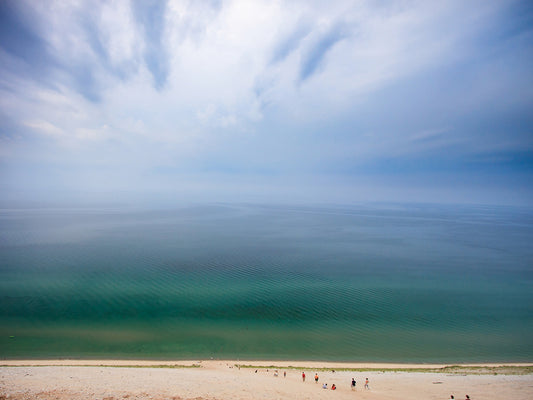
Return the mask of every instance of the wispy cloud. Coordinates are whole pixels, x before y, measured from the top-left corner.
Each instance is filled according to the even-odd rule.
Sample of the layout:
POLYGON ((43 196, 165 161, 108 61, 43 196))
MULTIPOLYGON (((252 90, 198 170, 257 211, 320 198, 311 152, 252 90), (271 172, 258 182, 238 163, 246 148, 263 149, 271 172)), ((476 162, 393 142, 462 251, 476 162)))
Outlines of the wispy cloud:
POLYGON ((275 64, 286 59, 291 53, 298 49, 302 41, 311 31, 311 27, 304 21, 300 22, 297 22, 295 26, 291 32, 280 40, 276 44, 272 53, 271 60, 270 64, 275 64))
POLYGON ((150 1, 134 0, 132 3, 135 17, 144 34, 145 41, 144 60, 154 79, 156 89, 163 88, 167 80, 169 67, 167 51, 164 45, 164 35, 166 27, 166 1, 150 1))
POLYGON ((314 74, 324 62, 324 59, 329 50, 338 42, 346 37, 348 33, 344 23, 337 23, 323 32, 319 32, 316 38, 303 55, 301 64, 299 77, 300 81, 304 81, 314 74))
MULTIPOLYGON (((61 182, 76 182, 75 163, 97 188, 98 177, 133 182, 132 175, 159 182, 160 189, 179 171, 179 181, 199 179, 205 186, 227 175, 241 183, 239 176, 273 177, 268 186, 275 188, 275 177, 294 184, 301 176, 307 182, 348 182, 352 179, 386 179, 393 167, 412 175, 438 168, 443 174, 472 173, 470 160, 495 160, 520 154, 519 160, 532 156, 532 93, 527 90, 533 83, 533 34, 531 9, 522 1, 500 2, 385 2, 336 0, 328 3, 236 0, 201 2, 164 1, 42 2, 8 0, 0 2, 0 128, 1 146, 0 165, 8 165, 13 186, 15 170, 40 181, 40 171, 63 167, 61 182), (168 171, 163 178, 156 175, 162 170, 168 171)), ((522 174, 529 174, 529 163, 524 161, 522 174)))

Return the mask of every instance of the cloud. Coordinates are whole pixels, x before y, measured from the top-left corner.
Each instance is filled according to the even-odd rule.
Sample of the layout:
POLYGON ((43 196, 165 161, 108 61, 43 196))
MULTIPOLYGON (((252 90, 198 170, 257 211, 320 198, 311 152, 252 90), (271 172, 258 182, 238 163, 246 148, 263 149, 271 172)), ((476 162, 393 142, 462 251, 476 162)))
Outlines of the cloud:
POLYGON ((47 121, 38 120, 36 121, 27 121, 23 123, 26 126, 37 131, 46 135, 53 136, 61 136, 65 133, 59 128, 47 121))
POLYGON ((32 28, 31 21, 24 13, 15 2, 5 1, 0 3, 0 45, 2 49, 16 57, 26 61, 37 60, 41 62, 48 59, 48 55, 46 49, 46 44, 32 28))
POLYGON ((412 141, 416 142, 423 141, 430 141, 442 136, 446 132, 450 131, 450 128, 446 127, 444 128, 435 128, 426 130, 412 134, 409 139, 412 141))
MULTIPOLYGON (((454 174, 461 168, 471 174, 469 160, 500 160, 499 154, 522 160, 531 154, 533 121, 531 117, 533 70, 533 31, 528 23, 531 13, 519 2, 352 2, 340 0, 330 2, 240 1, 185 2, 181 1, 39 2, 9 0, 0 3, 0 137, 4 138, 0 162, 9 163, 11 171, 41 164, 43 172, 52 162, 73 173, 70 183, 75 181, 74 164, 97 186, 98 176, 131 182, 136 175, 159 182, 162 188, 175 177, 217 181, 223 173, 241 183, 239 176, 278 177, 284 184, 315 175, 337 182, 373 175, 386 181, 393 168, 408 174, 437 169, 454 174), (165 177, 158 177, 158 171, 167 171, 165 177)), ((39 167, 24 176, 39 177, 39 167)), ((268 184, 275 188, 274 177, 268 184)))
POLYGON ((292 32, 286 36, 283 37, 275 46, 271 57, 270 64, 275 64, 279 62, 283 61, 294 51, 299 48, 300 44, 304 38, 308 35, 311 30, 311 28, 307 23, 303 22, 298 22, 292 32))
POLYGON ((0 60, 3 64, 2 73, 14 73, 27 79, 32 79, 37 80, 42 84, 48 84, 47 79, 52 68, 57 67, 57 64, 52 55, 49 47, 47 43, 41 36, 39 29, 41 26, 41 22, 32 10, 27 10, 22 3, 12 1, 2 1, 0 4, 0 60))
POLYGON ((303 55, 300 69, 299 80, 304 81, 314 74, 324 61, 324 59, 329 50, 338 42, 347 36, 346 28, 343 23, 336 23, 324 33, 320 32, 312 44, 303 55))
POLYGON ((133 7, 133 13, 144 34, 145 41, 144 60, 154 79, 156 89, 162 89, 166 82, 168 74, 168 57, 166 53, 166 49, 163 42, 166 25, 166 9, 167 5, 166 1, 159 1, 155 0, 151 1, 134 0, 132 3, 133 7))

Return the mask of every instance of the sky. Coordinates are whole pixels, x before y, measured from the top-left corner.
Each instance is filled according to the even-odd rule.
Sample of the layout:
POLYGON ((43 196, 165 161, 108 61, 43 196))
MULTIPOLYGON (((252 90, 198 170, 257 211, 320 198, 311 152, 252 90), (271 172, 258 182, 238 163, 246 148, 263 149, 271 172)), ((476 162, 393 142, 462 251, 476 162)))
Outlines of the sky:
POLYGON ((189 201, 302 203, 413 202, 518 205, 533 206, 533 3, 529 1, 385 1, 304 1, 216 0, 194 1, 65 1, 0 0, 0 205, 43 204, 61 202, 112 203, 128 202, 176 204, 189 201))

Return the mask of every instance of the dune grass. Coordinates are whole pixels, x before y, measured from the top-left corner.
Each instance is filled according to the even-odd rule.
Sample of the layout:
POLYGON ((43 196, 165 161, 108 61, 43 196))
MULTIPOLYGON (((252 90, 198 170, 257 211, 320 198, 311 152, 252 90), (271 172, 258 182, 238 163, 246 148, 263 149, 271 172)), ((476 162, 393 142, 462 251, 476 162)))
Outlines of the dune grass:
POLYGON ((408 368, 344 368, 345 367, 335 368, 327 367, 317 368, 299 367, 293 366, 283 367, 274 365, 266 366, 235 364, 235 366, 241 368, 262 369, 295 370, 321 371, 325 372, 332 371, 340 372, 342 371, 365 372, 405 372, 428 373, 436 373, 460 375, 522 375, 533 374, 533 365, 523 366, 503 365, 505 366, 480 366, 454 365, 437 368, 419 368, 408 368))

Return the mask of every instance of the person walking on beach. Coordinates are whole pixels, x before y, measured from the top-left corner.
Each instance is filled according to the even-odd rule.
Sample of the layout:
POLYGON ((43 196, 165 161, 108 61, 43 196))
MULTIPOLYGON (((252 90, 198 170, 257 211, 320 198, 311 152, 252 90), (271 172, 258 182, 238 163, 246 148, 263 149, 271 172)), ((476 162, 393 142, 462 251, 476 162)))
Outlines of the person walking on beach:
POLYGON ((354 378, 352 378, 351 386, 351 390, 356 390, 356 382, 354 378))
POLYGON ((302 372, 302 381, 305 382, 305 372, 302 372))
POLYGON ((365 389, 369 389, 369 380, 370 379, 366 378, 364 387, 365 389))
POLYGON ((327 384, 328 383, 324 383, 322 387, 324 389, 328 389, 327 384))
POLYGON ((318 383, 319 378, 317 373, 316 372, 314 379, 315 379, 315 383, 318 383))

